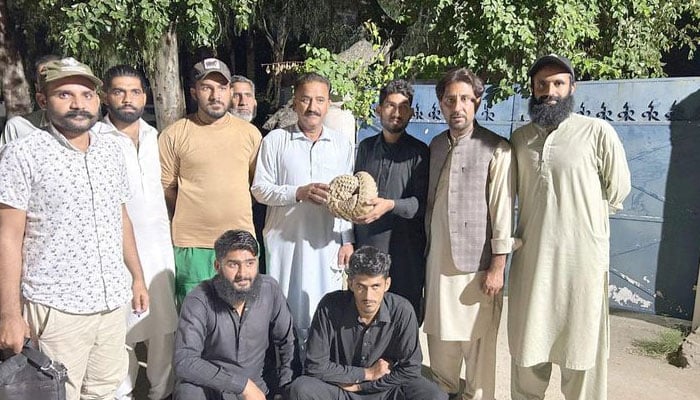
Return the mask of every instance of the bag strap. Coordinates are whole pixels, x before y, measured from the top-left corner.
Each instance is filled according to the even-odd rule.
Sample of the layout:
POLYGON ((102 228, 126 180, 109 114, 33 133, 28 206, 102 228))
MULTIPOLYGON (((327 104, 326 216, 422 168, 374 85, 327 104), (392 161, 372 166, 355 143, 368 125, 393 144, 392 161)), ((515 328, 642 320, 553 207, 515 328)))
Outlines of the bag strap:
POLYGON ((37 366, 44 373, 51 376, 60 381, 65 382, 67 379, 67 370, 62 363, 53 361, 46 355, 40 351, 32 347, 30 341, 26 341, 21 353, 26 357, 28 361, 37 366))
POLYGON ((48 368, 52 362, 50 358, 43 353, 27 345, 23 347, 22 353, 29 361, 41 368, 48 368))

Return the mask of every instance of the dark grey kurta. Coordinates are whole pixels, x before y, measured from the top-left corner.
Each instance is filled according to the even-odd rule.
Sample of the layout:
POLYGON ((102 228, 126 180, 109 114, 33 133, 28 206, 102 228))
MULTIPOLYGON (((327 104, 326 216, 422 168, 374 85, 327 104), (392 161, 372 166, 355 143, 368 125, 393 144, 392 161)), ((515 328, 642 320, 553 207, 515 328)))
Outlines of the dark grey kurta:
POLYGON ((390 254, 392 259, 390 274, 392 281, 390 291, 409 299, 421 321, 419 311, 425 277, 425 246, 424 217, 427 191, 429 162, 427 145, 404 132, 395 144, 386 143, 382 133, 366 139, 360 143, 355 164, 355 171, 366 171, 377 181, 379 197, 395 200, 395 208, 371 224, 354 226, 356 246, 370 245, 390 254))

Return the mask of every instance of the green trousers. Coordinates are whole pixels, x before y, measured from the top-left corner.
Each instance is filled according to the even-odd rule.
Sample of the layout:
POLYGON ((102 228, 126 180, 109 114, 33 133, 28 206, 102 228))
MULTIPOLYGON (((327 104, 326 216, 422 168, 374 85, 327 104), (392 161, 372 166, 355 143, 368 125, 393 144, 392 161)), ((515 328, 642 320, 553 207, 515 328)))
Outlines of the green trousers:
POLYGON ((175 280, 175 289, 176 303, 179 309, 186 295, 202 281, 212 278, 216 273, 214 268, 215 254, 214 249, 198 248, 190 248, 174 246, 175 266, 176 273, 175 280))

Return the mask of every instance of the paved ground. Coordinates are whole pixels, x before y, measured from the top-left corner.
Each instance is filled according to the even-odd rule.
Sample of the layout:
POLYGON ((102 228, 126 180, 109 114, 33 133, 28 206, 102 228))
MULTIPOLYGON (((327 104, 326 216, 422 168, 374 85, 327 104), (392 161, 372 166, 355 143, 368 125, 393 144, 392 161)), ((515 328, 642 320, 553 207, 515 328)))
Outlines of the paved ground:
MULTIPOLYGON (((689 326, 689 321, 682 321, 669 318, 641 314, 614 312, 611 316, 611 351, 609 363, 608 399, 616 400, 700 400, 700 368, 688 369, 680 369, 670 365, 664 360, 655 359, 635 354, 631 344, 634 339, 653 338, 666 327, 672 327, 680 323, 689 326)), ((510 399, 509 391, 510 379, 510 358, 508 348, 506 330, 507 300, 506 301, 499 332, 497 356, 497 385, 496 394, 498 400, 510 399)), ((558 369, 554 367, 552 378, 546 397, 547 400, 565 400, 559 389, 560 378, 558 369)), ((136 400, 146 399, 146 386, 143 367, 141 368, 136 393, 136 400)), ((424 351, 424 364, 429 365, 425 336, 421 334, 421 341, 424 351)))
MULTIPOLYGON (((628 313, 614 312, 611 316, 611 351, 609 363, 608 396, 609 400, 700 400, 700 369, 680 369, 670 365, 664 360, 655 359, 635 354, 631 344, 634 339, 653 338, 661 330, 681 323, 689 326, 689 322, 656 316, 628 313)), ((497 381, 496 395, 498 400, 510 399, 509 389, 510 381, 510 358, 508 348, 506 327, 507 303, 506 299, 499 332, 497 355, 497 381)), ((560 377, 558 369, 555 367, 552 374, 552 379, 546 395, 546 400, 565 400, 560 391, 560 377)), ((429 365, 428 352, 424 350, 424 364, 429 365)), ((423 334, 421 341, 423 349, 428 348, 423 334)))

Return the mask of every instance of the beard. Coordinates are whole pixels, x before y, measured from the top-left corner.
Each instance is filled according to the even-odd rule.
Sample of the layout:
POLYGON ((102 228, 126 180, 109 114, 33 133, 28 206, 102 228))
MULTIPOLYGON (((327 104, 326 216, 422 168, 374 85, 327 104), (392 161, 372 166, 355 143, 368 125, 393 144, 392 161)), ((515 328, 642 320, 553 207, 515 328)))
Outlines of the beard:
POLYGON ((262 282, 260 275, 256 275, 252 283, 248 289, 242 290, 236 289, 232 282, 231 282, 219 273, 212 278, 213 286, 218 296, 229 305, 232 307, 243 302, 247 302, 255 300, 259 294, 262 282))
POLYGON ((254 119, 255 115, 255 111, 251 112, 250 111, 238 110, 234 107, 235 108, 231 108, 230 112, 235 116, 244 120, 248 122, 250 122, 254 119))
POLYGON ((143 115, 144 107, 139 108, 135 107, 124 107, 118 108, 107 104, 108 114, 109 112, 110 119, 120 121, 129 124, 136 122, 143 115))
POLYGON ((88 131, 97 123, 98 119, 97 115, 85 110, 68 111, 64 114, 58 114, 47 108, 46 113, 49 120, 60 133, 71 137, 78 136, 88 131), (83 117, 83 120, 76 120, 75 117, 83 117))
POLYGON ((528 109, 531 121, 541 126, 548 127, 556 127, 568 117, 573 111, 573 106, 574 100, 573 95, 570 94, 565 97, 553 96, 542 96, 538 98, 532 97, 529 100, 528 109), (556 103, 551 105, 546 103, 551 100, 556 100, 556 103))
POLYGON ((382 127, 385 131, 391 134, 399 134, 405 131, 409 121, 404 121, 402 120, 398 121, 394 121, 390 119, 382 119, 381 121, 382 127))
POLYGON ((225 103, 220 101, 217 101, 200 106, 203 112, 212 119, 217 120, 225 116, 228 111, 230 103, 228 105, 225 103), (219 109, 213 108, 218 105, 219 109))

